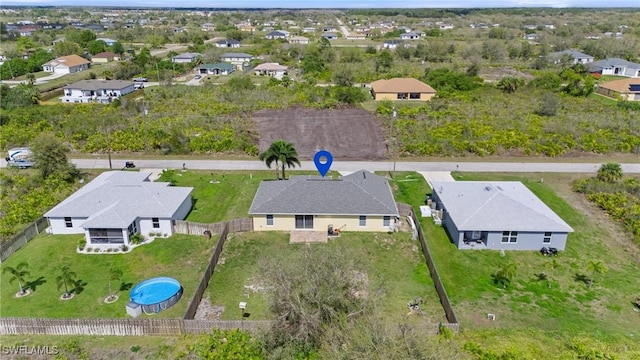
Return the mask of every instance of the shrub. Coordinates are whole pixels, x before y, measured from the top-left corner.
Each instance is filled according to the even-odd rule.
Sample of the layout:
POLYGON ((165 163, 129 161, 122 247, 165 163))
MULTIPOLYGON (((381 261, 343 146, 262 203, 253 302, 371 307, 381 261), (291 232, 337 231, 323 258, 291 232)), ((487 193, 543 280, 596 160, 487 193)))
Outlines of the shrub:
POLYGON ((115 249, 109 248, 107 249, 106 250, 107 253, 110 253, 115 249))
POLYGON ((122 244, 124 245, 121 245, 120 250, 123 252, 127 252, 129 248, 128 247, 126 244, 122 244))
POLYGON ((86 249, 86 252, 91 252, 94 250, 90 247, 86 249))
POLYGON ((78 246, 79 250, 83 251, 86 245, 86 239, 84 238, 82 238, 78 240, 78 246))
POLYGON ((93 249, 94 254, 95 253, 97 253, 101 252, 100 248, 97 248, 93 249))
POLYGON ((137 245, 143 242, 144 241, 144 237, 139 233, 133 234, 130 238, 131 243, 137 245))

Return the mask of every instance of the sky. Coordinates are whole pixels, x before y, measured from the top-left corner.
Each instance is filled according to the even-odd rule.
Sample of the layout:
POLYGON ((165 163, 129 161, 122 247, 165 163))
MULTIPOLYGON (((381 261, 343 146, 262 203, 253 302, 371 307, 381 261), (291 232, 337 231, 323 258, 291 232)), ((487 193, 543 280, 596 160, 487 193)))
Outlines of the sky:
POLYGON ((507 7, 552 7, 556 8, 577 7, 631 7, 640 8, 640 0, 618 0, 614 2, 599 0, 443 0, 417 0, 405 2, 401 4, 387 0, 353 0, 349 1, 339 0, 232 0, 222 1, 200 0, 179 1, 173 0, 105 0, 98 2, 88 2, 84 0, 3 0, 2 6, 20 5, 59 6, 80 6, 95 5, 99 6, 158 7, 204 7, 227 8, 387 8, 391 7, 408 8, 484 8, 507 7))

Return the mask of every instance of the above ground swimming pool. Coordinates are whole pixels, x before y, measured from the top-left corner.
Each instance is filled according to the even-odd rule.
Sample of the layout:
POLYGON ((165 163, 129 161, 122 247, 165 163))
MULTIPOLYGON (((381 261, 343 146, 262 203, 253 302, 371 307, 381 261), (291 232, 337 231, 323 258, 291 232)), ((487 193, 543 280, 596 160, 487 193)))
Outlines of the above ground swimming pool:
POLYGON ((181 298, 183 291, 181 284, 175 279, 167 277, 159 277, 146 280, 138 284, 131 290, 130 297, 131 302, 139 305, 144 313, 148 314, 157 313, 168 308, 176 303, 181 298))

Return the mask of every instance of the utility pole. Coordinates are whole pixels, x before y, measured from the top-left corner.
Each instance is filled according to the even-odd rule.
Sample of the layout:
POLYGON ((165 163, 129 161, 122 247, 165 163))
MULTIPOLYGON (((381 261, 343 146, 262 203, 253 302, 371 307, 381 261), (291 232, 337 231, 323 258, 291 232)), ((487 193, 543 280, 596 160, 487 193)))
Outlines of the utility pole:
POLYGON ((110 144, 109 133, 107 125, 106 120, 104 120, 105 135, 106 137, 107 149, 109 165, 109 169, 111 170, 113 169, 112 166, 111 151, 110 144))

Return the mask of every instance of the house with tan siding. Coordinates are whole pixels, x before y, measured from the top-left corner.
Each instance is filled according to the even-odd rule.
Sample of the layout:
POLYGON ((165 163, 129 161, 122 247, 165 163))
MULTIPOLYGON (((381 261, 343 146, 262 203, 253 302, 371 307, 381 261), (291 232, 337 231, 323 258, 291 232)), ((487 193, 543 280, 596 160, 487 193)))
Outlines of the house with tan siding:
POLYGON ((376 101, 391 100, 407 100, 428 101, 436 95, 436 90, 423 82, 413 78, 393 78, 388 80, 384 79, 375 81, 371 83, 371 94, 376 101))
POLYGON ((367 171, 362 170, 338 179, 324 178, 317 176, 291 176, 289 180, 273 181, 262 181, 257 191, 249 211, 252 218, 254 231, 310 231, 327 232, 330 227, 341 231, 378 232, 388 232, 396 226, 399 216, 398 209, 387 179, 367 171))
POLYGON ((73 54, 71 55, 63 56, 55 59, 43 64, 43 71, 58 74, 68 74, 77 72, 89 69, 91 62, 77 55, 73 54))
POLYGON ((640 78, 628 78, 624 79, 610 81, 599 84, 596 93, 615 99, 630 101, 640 101, 640 78))

